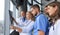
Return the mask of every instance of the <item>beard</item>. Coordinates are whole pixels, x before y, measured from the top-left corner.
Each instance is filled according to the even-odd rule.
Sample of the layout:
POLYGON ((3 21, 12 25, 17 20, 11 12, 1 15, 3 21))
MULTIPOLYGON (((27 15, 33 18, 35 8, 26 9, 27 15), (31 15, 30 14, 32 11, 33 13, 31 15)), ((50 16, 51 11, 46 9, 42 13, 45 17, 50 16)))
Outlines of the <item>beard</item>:
POLYGON ((37 14, 34 15, 37 16, 37 14))

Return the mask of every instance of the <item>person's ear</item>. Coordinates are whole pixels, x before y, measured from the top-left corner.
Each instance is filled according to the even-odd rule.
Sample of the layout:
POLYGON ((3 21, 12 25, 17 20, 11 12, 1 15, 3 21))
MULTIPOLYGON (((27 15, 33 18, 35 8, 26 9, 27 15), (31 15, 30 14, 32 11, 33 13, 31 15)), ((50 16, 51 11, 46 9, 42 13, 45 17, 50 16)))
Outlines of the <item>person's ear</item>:
POLYGON ((35 8, 36 11, 39 11, 37 10, 39 9, 35 8))
POLYGON ((58 8, 57 6, 53 7, 55 8, 55 12, 58 8))

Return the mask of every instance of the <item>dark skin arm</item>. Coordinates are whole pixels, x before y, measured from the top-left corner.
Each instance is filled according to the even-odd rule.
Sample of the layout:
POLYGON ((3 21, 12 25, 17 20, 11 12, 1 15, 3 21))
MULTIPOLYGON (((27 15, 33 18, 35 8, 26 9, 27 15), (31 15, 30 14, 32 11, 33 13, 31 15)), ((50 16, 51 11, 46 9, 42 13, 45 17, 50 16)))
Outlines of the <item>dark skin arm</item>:
POLYGON ((45 35, 45 32, 44 32, 40 30, 38 31, 38 35, 45 35))

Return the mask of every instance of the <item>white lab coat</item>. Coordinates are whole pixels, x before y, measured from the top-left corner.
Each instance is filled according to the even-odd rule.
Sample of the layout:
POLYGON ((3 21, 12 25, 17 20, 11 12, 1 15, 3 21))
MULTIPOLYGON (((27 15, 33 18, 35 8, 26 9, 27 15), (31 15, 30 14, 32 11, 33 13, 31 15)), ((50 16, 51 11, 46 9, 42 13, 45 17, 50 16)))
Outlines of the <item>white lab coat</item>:
MULTIPOLYGON (((16 20, 18 24, 17 26, 15 22, 14 25, 15 26, 17 27, 22 26, 20 25, 25 22, 21 21, 23 20, 23 17, 20 17, 16 19, 16 20)), ((10 29, 10 33, 12 33, 14 30, 15 29, 10 29)))
POLYGON ((24 22, 20 21, 22 20, 19 21, 19 19, 17 20, 19 24, 18 27, 22 29, 22 33, 21 31, 20 35, 32 35, 33 25, 34 25, 34 21, 28 20, 27 20, 24 22))
POLYGON ((55 22, 54 26, 54 30, 53 31, 53 27, 52 25, 49 31, 49 35, 60 35, 60 19, 59 19, 55 22))

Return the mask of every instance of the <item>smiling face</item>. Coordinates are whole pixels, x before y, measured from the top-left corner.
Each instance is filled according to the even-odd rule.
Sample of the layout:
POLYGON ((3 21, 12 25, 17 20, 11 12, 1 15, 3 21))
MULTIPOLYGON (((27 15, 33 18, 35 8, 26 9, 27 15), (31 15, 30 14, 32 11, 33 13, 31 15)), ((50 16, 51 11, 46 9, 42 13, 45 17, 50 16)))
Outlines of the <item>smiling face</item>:
POLYGON ((47 12, 50 17, 55 17, 60 14, 59 11, 60 13, 60 2, 55 1, 53 2, 52 2, 47 5, 46 5, 45 10, 46 14, 47 12))
POLYGON ((32 12, 27 12, 26 14, 26 18, 29 20, 34 16, 30 13, 32 12))
POLYGON ((47 5, 46 5, 45 9, 46 13, 48 13, 51 20, 49 21, 54 22, 56 22, 56 20, 60 19, 60 2, 55 1, 53 2, 52 2, 47 5))
POLYGON ((49 16, 54 16, 57 12, 58 7, 56 5, 55 7, 51 6, 47 6, 46 11, 47 14, 48 12, 49 16))

